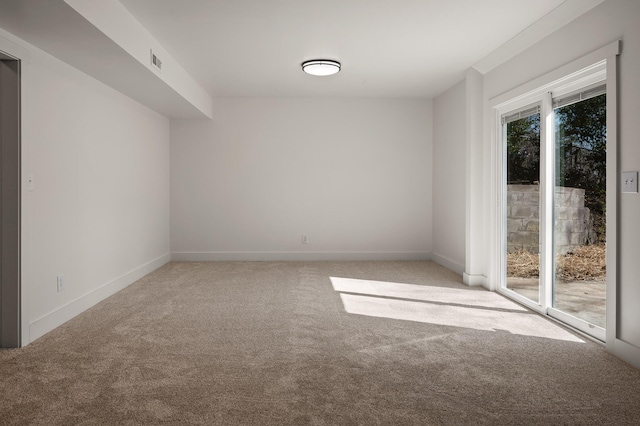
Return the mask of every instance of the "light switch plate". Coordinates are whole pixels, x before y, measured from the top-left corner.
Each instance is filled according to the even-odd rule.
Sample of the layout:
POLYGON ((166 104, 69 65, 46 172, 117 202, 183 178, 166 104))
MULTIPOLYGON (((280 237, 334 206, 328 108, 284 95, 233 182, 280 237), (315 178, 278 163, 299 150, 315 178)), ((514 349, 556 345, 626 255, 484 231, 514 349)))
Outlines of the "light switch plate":
POLYGON ((638 174, 637 170, 632 172, 622 172, 622 193, 638 193, 638 174))

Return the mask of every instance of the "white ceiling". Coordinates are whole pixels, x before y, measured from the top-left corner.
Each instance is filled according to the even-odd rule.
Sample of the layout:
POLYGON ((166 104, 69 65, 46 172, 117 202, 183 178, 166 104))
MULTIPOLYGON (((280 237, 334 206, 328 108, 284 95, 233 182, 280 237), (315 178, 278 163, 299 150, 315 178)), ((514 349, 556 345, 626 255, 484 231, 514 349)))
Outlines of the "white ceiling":
POLYGON ((462 79, 466 70, 568 0, 262 0, 121 0, 122 4, 156 37, 176 60, 214 97, 391 97, 432 98, 462 79), (310 59, 335 59, 342 62, 342 71, 335 76, 319 78, 305 75, 300 68, 300 63, 310 59))
MULTIPOLYGON (((484 74, 605 0, 98 0, 0 0, 0 28, 42 49, 132 98, 172 118, 202 117, 202 111, 188 100, 179 88, 148 67, 146 54, 140 55, 117 43, 122 39, 98 28, 84 12, 92 11, 93 19, 104 17, 106 22, 112 21, 111 31, 118 31, 118 18, 142 24, 172 57, 213 97, 364 97, 433 98, 463 79, 465 71, 472 66, 484 74), (300 63, 310 59, 334 59, 342 62, 343 68, 339 74, 328 77, 312 77, 301 72, 300 63), (120 7, 125 7, 138 22, 128 19, 128 13, 120 7)), ((130 26, 123 25, 122 31, 138 41, 130 26)))

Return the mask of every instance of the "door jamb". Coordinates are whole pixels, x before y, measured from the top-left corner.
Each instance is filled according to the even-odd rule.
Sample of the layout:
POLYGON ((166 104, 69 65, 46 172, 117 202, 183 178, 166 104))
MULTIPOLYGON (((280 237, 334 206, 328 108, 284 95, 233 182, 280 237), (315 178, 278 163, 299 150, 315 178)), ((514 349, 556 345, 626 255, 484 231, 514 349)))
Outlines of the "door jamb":
POLYGON ((0 271, 0 348, 20 347, 22 343, 21 336, 22 323, 21 300, 21 151, 21 105, 20 60, 0 52, 0 161, 2 165, 0 177, 0 238, 1 242, 0 271))

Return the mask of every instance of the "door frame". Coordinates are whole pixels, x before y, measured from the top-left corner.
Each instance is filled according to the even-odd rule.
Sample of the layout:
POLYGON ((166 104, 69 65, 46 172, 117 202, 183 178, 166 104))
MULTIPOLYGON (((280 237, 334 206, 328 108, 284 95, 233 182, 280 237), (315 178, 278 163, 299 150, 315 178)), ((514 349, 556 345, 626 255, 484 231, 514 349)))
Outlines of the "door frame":
POLYGON ((0 348, 13 348, 22 346, 21 267, 21 173, 22 165, 21 150, 21 67, 20 60, 2 52, 0 52, 0 201, 0 348))
MULTIPOLYGON (((537 102, 541 102, 541 132, 553 132, 553 127, 545 124, 553 115, 550 92, 555 95, 583 84, 598 73, 606 73, 607 95, 607 198, 606 202, 607 240, 606 311, 606 329, 597 338, 606 344, 609 350, 614 351, 614 345, 619 346, 617 335, 617 237, 618 233, 617 218, 618 192, 617 113, 617 57, 620 52, 620 41, 616 41, 568 64, 492 99, 488 101, 491 136, 492 168, 490 173, 491 181, 491 199, 496 201, 490 203, 491 226, 490 239, 490 261, 489 280, 493 289, 542 314, 557 318, 557 311, 551 307, 551 296, 541 281, 540 303, 535 303, 506 288, 504 273, 504 252, 503 202, 503 160, 502 115, 512 110, 537 102), (551 111, 550 117, 545 111, 551 111)), ((545 196, 546 206, 545 211, 541 211, 541 245, 552 247, 551 229, 543 229, 542 225, 543 217, 553 213, 553 178, 547 180, 546 188, 541 188, 541 198, 545 196)), ((552 271, 552 266, 541 260, 541 280, 546 279, 552 271)), ((590 336, 590 327, 583 329, 580 325, 566 324, 590 336)), ((542 170, 543 165, 541 161, 541 172, 548 176, 553 176, 553 170, 542 170)), ((541 145, 541 160, 553 152, 544 152, 541 145)))

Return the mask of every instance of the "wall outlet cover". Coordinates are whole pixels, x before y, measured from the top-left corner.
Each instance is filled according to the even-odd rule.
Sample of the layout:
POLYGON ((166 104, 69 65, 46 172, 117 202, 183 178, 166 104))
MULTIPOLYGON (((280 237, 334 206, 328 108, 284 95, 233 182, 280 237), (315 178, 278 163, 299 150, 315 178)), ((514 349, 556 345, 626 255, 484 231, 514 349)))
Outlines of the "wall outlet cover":
POLYGON ((622 180, 621 184, 623 193, 638 193, 638 171, 633 171, 631 172, 622 172, 622 180))

